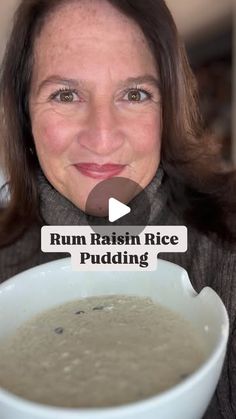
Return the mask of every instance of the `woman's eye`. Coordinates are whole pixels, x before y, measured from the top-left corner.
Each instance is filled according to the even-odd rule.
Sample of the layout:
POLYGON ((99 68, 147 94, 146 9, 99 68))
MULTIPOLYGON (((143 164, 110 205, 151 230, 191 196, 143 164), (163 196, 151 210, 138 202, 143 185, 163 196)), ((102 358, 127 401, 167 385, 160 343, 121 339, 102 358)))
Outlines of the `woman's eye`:
POLYGON ((148 99, 150 99, 151 95, 151 94, 143 90, 133 89, 134 90, 130 90, 126 95, 128 101, 133 102, 142 102, 148 99))
POLYGON ((78 100, 78 95, 74 92, 70 90, 62 90, 64 91, 59 91, 52 95, 52 99, 56 100, 57 102, 66 103, 72 103, 78 100))

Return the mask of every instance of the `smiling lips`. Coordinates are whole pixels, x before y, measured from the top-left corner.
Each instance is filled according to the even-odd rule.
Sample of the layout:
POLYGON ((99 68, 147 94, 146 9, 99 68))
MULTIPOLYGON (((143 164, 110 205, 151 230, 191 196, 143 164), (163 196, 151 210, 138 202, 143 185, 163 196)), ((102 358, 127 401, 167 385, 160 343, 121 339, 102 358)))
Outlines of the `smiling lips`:
POLYGON ((106 179, 119 175, 122 171, 124 169, 125 165, 115 164, 110 164, 112 163, 101 165, 93 163, 80 163, 75 165, 76 169, 85 176, 95 179, 106 179))

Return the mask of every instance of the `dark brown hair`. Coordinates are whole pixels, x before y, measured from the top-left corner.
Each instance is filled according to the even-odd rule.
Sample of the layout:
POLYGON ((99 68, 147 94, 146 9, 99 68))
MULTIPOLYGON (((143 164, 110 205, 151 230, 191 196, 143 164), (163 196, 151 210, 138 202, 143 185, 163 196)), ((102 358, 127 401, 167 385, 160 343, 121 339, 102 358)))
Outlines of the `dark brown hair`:
MULTIPOLYGON (((198 113, 196 83, 189 66, 185 51, 177 32, 176 26, 169 10, 163 0, 106 0, 122 13, 135 21, 141 28, 155 57, 160 74, 163 115, 162 161, 169 193, 169 205, 183 216, 185 220, 206 233, 216 233, 224 238, 235 238, 235 219, 236 201, 234 197, 236 172, 224 172, 219 159, 204 138, 201 127, 201 121, 198 113)), ((0 89, 3 114, 3 134, 5 164, 11 200, 1 214, 0 235, 0 245, 5 245, 12 242, 33 223, 40 220, 39 207, 36 179, 36 171, 39 165, 34 149, 29 112, 29 96, 33 63, 33 51, 35 39, 40 32, 49 13, 53 13, 54 9, 72 0, 22 0, 15 15, 12 33, 7 46, 1 72, 0 89)))

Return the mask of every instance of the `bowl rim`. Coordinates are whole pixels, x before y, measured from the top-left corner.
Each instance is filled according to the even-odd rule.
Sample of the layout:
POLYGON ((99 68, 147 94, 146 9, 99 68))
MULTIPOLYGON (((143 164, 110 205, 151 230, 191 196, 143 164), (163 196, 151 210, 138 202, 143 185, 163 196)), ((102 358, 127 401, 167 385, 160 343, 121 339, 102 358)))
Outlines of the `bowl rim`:
MULTIPOLYGON (((26 413, 35 413, 36 409, 38 414, 47 415, 54 414, 59 419, 67 419, 67 416, 76 419, 78 416, 96 419, 99 416, 107 419, 118 414, 135 412, 139 408, 139 412, 155 407, 157 403, 161 405, 168 401, 174 400, 187 390, 194 386, 206 376, 213 367, 226 352, 229 333, 229 319, 227 311, 223 302, 216 292, 210 287, 204 287, 198 294, 194 289, 185 269, 174 263, 160 259, 157 263, 174 265, 187 274, 182 283, 182 285, 188 293, 191 298, 195 298, 207 292, 215 295, 221 301, 221 313, 224 323, 224 329, 222 329, 221 337, 213 351, 204 361, 199 368, 185 379, 172 387, 155 395, 137 401, 115 406, 87 408, 72 408, 49 405, 35 402, 16 395, 0 386, 0 403, 17 408, 26 413)), ((0 284, 0 294, 2 289, 10 286, 19 278, 32 271, 36 272, 44 269, 49 269, 53 264, 58 269, 67 268, 68 264, 71 259, 70 257, 58 259, 31 268, 17 274, 0 284)), ((108 275, 113 273, 105 271, 104 273, 108 275)), ((86 272, 81 273, 86 274, 86 272)), ((96 272, 91 273, 96 274, 96 272)))

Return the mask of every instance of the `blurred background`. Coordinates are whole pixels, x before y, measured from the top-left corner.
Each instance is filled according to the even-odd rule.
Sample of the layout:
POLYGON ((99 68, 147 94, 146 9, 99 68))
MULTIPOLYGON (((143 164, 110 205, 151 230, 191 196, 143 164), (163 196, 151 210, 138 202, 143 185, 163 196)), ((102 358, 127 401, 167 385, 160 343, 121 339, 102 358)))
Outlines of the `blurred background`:
POLYGON ((206 135, 211 136, 223 144, 222 151, 222 156, 225 161, 232 162, 236 165, 236 0, 166 0, 168 5, 174 16, 181 35, 185 43, 192 68, 198 81, 200 101, 200 105, 206 131, 206 135))
MULTIPOLYGON (((236 166, 236 0, 165 0, 173 15, 182 38, 186 46, 190 62, 198 81, 200 96, 200 105, 204 120, 204 124, 207 131, 207 135, 212 136, 223 143, 222 154, 222 158, 227 162, 233 162, 236 166)), ((1 0, 0 5, 0 61, 3 54, 7 38, 11 27, 11 19, 19 0, 1 0)), ((0 185, 2 181, 0 173, 0 185)), ((0 151, 0 161, 1 159, 1 149, 0 151)))

